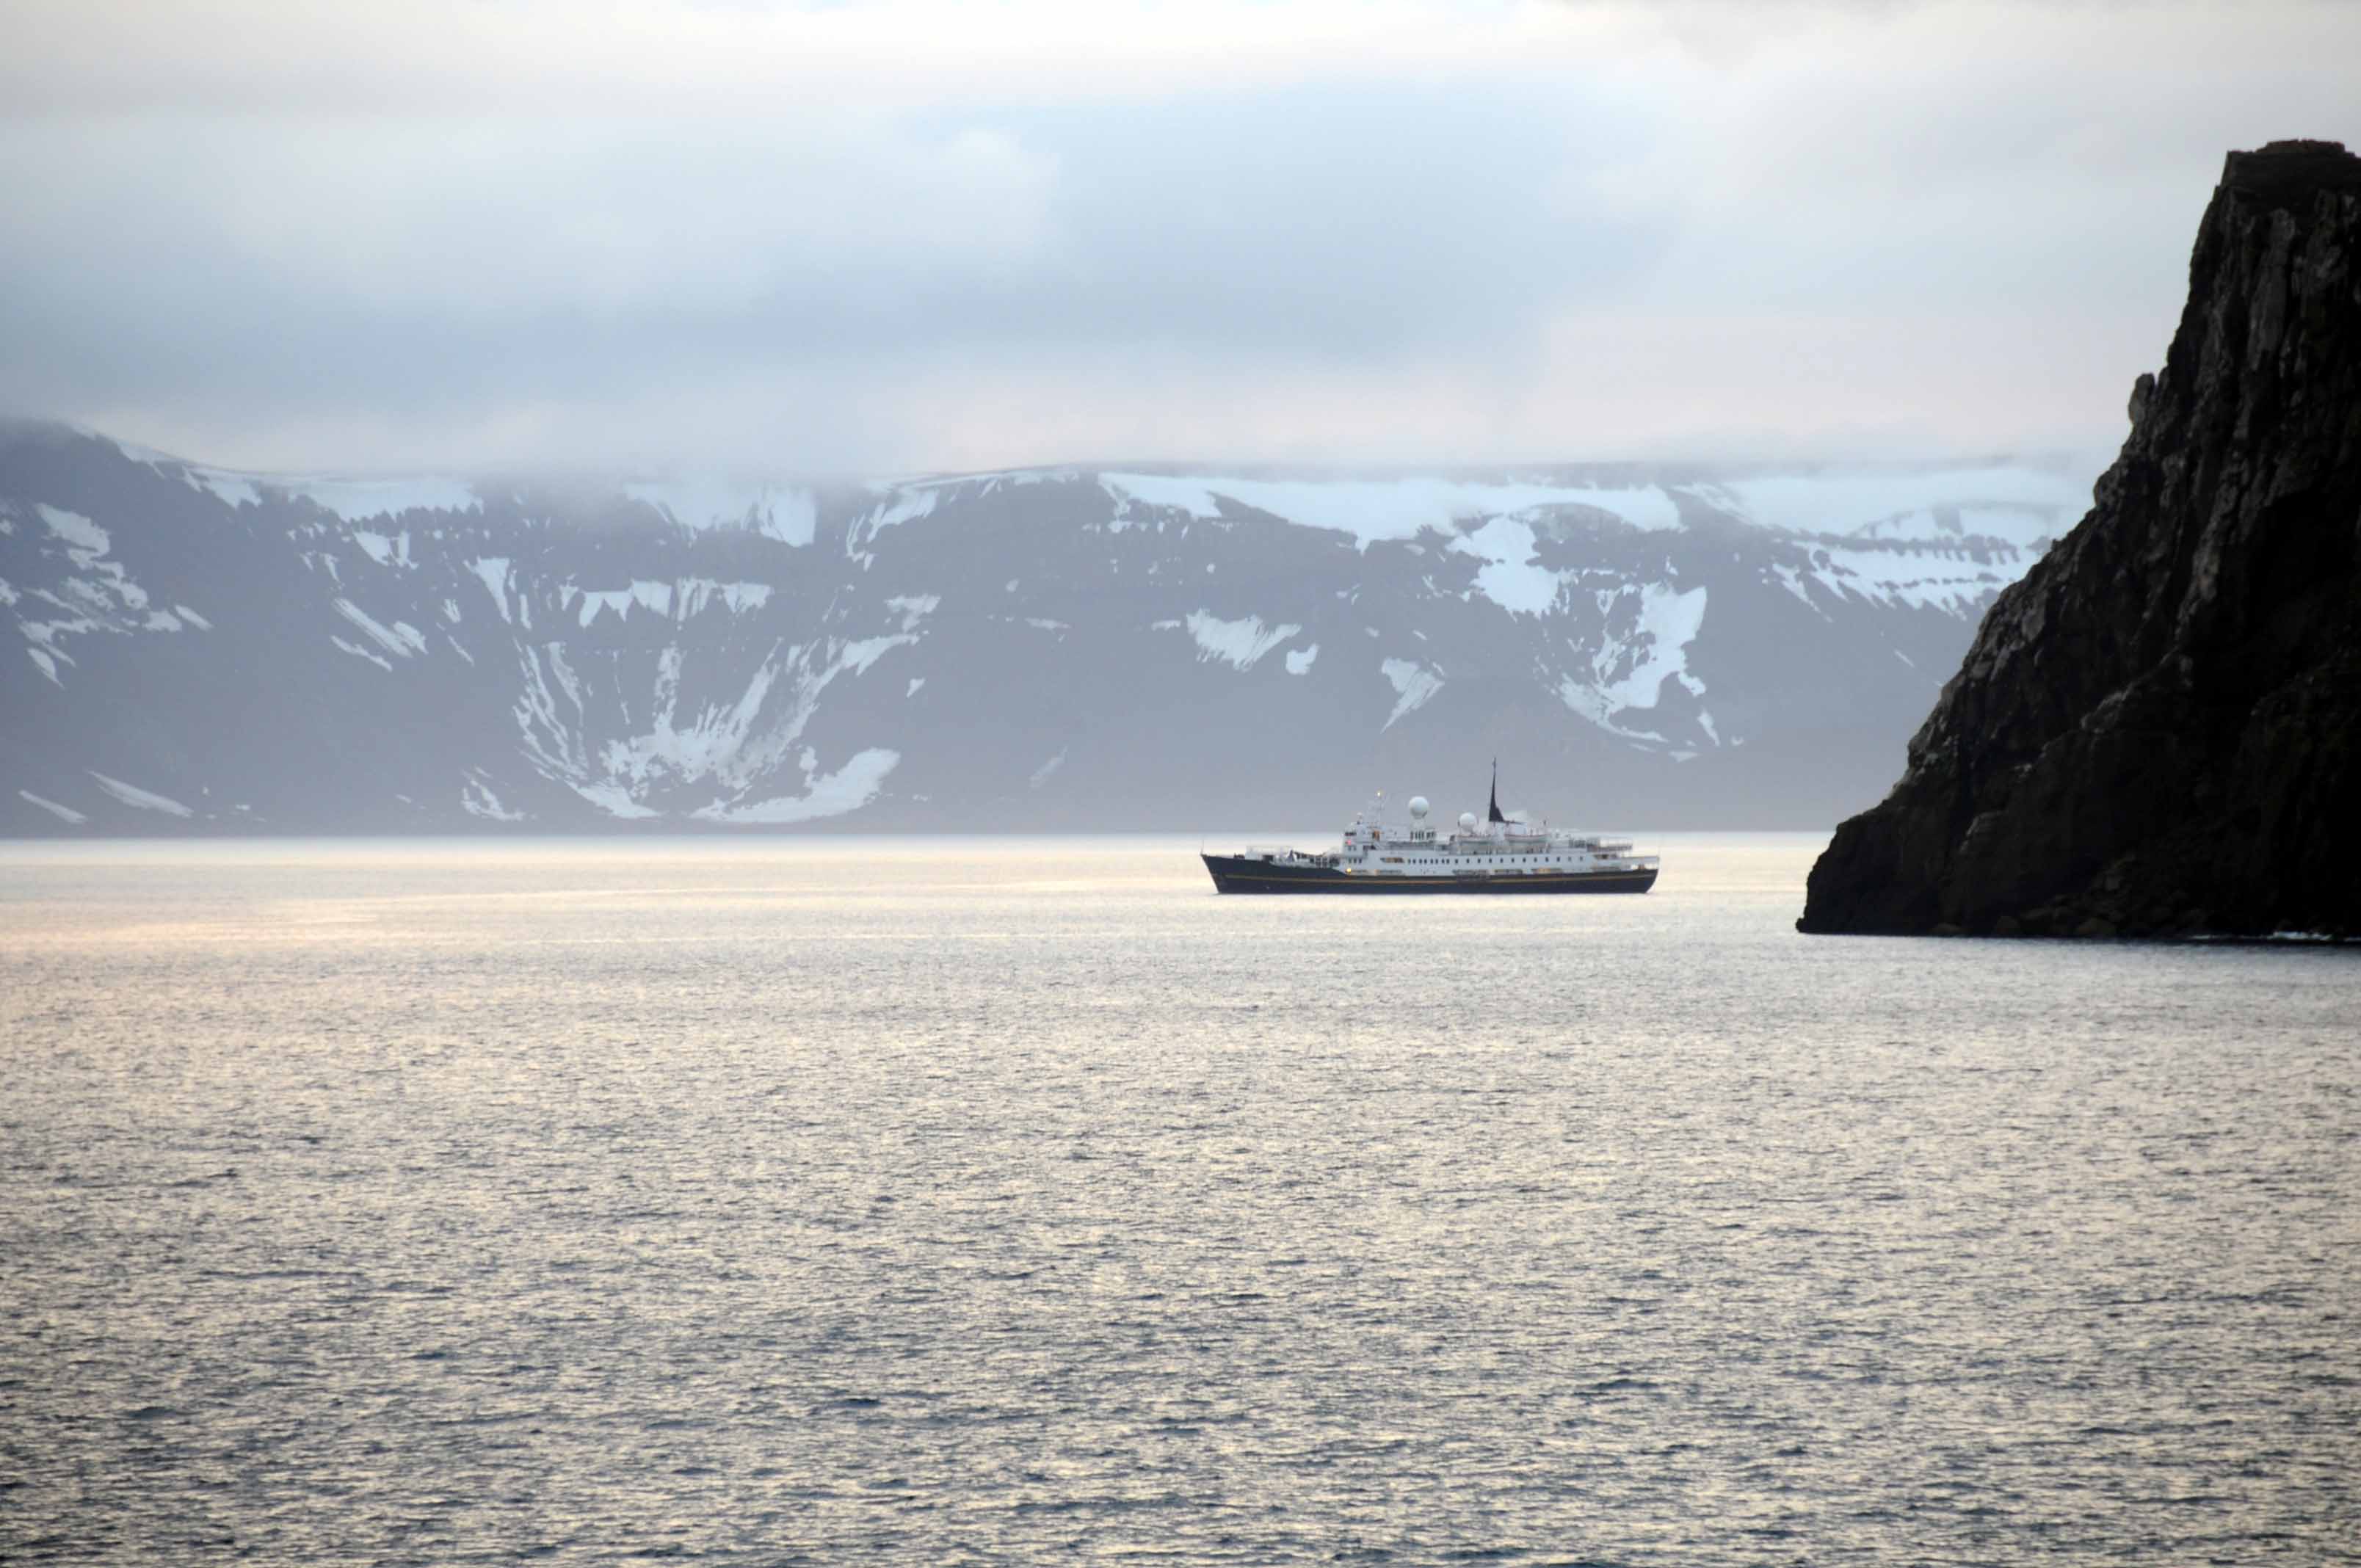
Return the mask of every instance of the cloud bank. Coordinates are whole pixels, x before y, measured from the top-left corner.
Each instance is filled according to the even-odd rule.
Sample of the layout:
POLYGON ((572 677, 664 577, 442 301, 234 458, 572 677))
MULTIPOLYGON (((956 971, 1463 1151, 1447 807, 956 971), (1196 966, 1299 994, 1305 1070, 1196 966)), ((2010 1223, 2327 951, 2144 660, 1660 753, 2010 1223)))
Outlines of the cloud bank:
POLYGON ((2159 357, 2181 299, 2190 237, 2225 148, 2300 134, 2361 141, 2361 10, 2345 6, 1431 3, 1133 5, 478 3, 342 7, 224 0, 161 8, 111 1, 12 8, 0 38, 0 408, 78 420, 165 448, 254 467, 727 466, 807 473, 968 467, 1073 459, 1457 462, 1786 452, 1823 456, 2105 445, 2118 436, 2127 385, 2159 357))

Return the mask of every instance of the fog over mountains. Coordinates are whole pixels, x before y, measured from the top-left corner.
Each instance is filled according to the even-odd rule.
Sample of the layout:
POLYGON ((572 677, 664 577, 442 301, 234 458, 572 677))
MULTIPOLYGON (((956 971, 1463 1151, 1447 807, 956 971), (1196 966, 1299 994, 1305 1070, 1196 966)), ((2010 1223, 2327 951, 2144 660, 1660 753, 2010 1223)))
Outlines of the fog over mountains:
POLYGON ((1506 801, 1572 827, 1821 827, 1879 795, 1992 598, 2083 514, 2089 476, 2070 464, 2008 460, 1857 470, 1617 466, 1402 475, 1067 467, 823 486, 675 481, 593 486, 444 477, 358 480, 231 473, 51 425, 0 429, 0 599, 17 651, 0 651, 0 830, 7 833, 544 831, 812 825, 859 829, 1213 829, 1330 821, 1381 789, 1479 806, 1489 759, 1500 757, 1506 801))

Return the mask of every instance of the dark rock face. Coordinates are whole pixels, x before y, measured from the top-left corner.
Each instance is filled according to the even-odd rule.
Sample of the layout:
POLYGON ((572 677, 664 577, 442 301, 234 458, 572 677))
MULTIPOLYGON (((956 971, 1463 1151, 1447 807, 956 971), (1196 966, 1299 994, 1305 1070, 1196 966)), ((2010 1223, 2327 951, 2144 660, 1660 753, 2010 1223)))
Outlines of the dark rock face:
POLYGON ((2361 160, 2332 142, 2282 142, 2229 157, 2191 257, 2191 291, 2162 372, 2133 390, 2133 431, 2081 524, 1993 605, 1967 656, 1909 747, 1907 773, 1882 805, 1844 823, 1812 872, 1801 931, 2109 935, 2299 930, 2361 937, 2361 160))

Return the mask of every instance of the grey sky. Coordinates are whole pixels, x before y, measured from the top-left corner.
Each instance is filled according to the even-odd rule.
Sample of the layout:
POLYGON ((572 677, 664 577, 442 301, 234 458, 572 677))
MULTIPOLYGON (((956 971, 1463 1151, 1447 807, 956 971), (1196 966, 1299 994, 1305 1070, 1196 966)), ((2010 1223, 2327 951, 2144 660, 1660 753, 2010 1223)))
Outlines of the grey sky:
POLYGON ((2190 238, 2224 149, 2291 135, 2361 138, 2361 6, 1308 3, 831 5, 450 0, 378 5, 19 0, 0 29, 0 408, 69 418, 206 459, 262 467, 685 464, 840 472, 1108 457, 1405 462, 1934 452, 2112 444, 2132 377, 2159 358, 2181 297, 2190 238))

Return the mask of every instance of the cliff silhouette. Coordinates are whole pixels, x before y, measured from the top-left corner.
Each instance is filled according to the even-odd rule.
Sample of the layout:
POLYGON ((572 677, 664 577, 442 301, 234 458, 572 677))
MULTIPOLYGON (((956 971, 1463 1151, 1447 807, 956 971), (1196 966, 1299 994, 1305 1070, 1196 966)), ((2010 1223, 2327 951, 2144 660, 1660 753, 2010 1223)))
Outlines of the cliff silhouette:
POLYGON ((1909 746, 1906 773, 1881 805, 1843 823, 1811 873, 1800 929, 1807 932, 2112 936, 2296 931, 2361 937, 2361 161, 2335 142, 2284 141, 2230 156, 2195 240, 2189 297, 2162 370, 2134 387, 2131 433, 2081 524, 1992 606, 1960 670, 1909 746))

